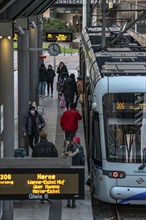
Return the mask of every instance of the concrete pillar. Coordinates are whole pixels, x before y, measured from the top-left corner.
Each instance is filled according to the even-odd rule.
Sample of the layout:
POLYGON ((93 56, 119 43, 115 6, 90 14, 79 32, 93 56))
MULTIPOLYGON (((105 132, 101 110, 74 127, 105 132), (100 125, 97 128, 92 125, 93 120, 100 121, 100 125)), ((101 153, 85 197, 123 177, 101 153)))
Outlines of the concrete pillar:
MULTIPOLYGON (((42 18, 38 18, 37 29, 37 38, 38 48, 43 48, 43 39, 42 41, 43 37, 43 23, 42 18)), ((37 88, 36 93, 36 105, 39 106, 39 92, 37 88)), ((39 68, 42 62, 43 63, 44 63, 44 59, 42 58, 38 58, 38 69, 39 71, 39 68)), ((37 84, 39 87, 39 72, 38 70, 37 73, 37 84)), ((43 51, 38 51, 38 56, 43 54, 43 51)))
MULTIPOLYGON (((43 37, 43 24, 41 19, 42 18, 38 19, 37 30, 37 38, 38 48, 43 48, 43 39, 42 41, 43 37)), ((41 63, 45 62, 44 61, 44 59, 38 59, 38 67, 40 67, 41 63)), ((42 55, 43 53, 43 51, 38 51, 38 55, 42 55)))
MULTIPOLYGON (((1 78, 0 76, 1 81, 0 98, 1 107, 3 108, 3 131, 2 135, 3 143, 3 153, 4 157, 13 157, 14 155, 14 70, 13 65, 14 65, 13 44, 13 39, 12 41, 10 37, 8 40, 8 37, 3 37, 0 41, 0 72, 1 78)), ((13 220, 13 201, 6 201, 4 202, 3 211, 3 215, 2 220, 13 220)))
POLYGON ((1 102, 3 106, 3 117, 4 115, 3 122, 4 127, 3 131, 4 151, 4 157, 9 157, 14 156, 14 70, 13 65, 14 61, 13 48, 13 40, 9 40, 7 37, 3 37, 5 38, 0 39, 0 64, 1 84, 1 94, 0 96, 1 102))
POLYGON ((35 49, 35 47, 36 49, 38 45, 37 42, 37 27, 34 28, 30 27, 29 30, 29 46, 30 48, 34 48, 34 49, 33 51, 29 51, 29 72, 30 78, 29 76, 30 84, 29 82, 30 94, 30 98, 29 96, 30 102, 36 102, 37 98, 38 88, 38 54, 36 50, 35 49))
POLYGON ((23 136, 22 133, 23 122, 25 114, 28 112, 29 100, 29 50, 28 52, 29 44, 29 33, 26 29, 25 32, 23 35, 18 35, 18 148, 25 148, 27 155, 29 154, 29 147, 27 142, 26 137, 23 136))

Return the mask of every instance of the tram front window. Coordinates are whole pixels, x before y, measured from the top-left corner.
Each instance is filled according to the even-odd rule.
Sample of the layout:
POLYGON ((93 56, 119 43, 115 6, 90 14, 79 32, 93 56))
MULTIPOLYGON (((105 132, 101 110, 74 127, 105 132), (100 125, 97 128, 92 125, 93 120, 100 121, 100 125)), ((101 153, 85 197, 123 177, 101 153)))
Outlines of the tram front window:
POLYGON ((146 93, 121 93, 117 94, 108 94, 104 95, 103 100, 103 116, 104 120, 105 136, 106 150, 107 160, 111 162, 136 163, 146 162, 144 158, 145 158, 146 146, 146 93))

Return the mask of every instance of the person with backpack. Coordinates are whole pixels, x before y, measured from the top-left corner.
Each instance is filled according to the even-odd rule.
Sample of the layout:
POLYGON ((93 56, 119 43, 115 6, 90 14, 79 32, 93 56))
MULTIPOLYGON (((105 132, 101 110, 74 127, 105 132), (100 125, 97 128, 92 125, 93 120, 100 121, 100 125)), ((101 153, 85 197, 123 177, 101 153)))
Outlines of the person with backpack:
POLYGON ((44 130, 42 131, 41 131, 39 135, 40 135, 40 142, 35 145, 32 152, 32 157, 58 157, 58 153, 56 148, 54 144, 51 142, 47 140, 48 133, 44 130))
POLYGON ((54 78, 56 75, 53 69, 52 70, 52 65, 48 65, 47 74, 47 87, 48 97, 50 92, 49 91, 51 86, 51 97, 53 97, 53 93, 54 87, 53 89, 54 78))
POLYGON ((69 77, 64 81, 63 89, 62 91, 64 95, 66 104, 67 111, 69 107, 69 104, 73 102, 74 100, 74 96, 77 95, 77 87, 75 79, 75 74, 71 73, 69 77))
MULTIPOLYGON (((72 165, 75 166, 84 166, 85 164, 85 156, 83 147, 81 145, 81 140, 79 136, 74 136, 72 143, 70 144, 67 150, 68 151, 67 155, 71 158, 72 158, 72 165)), ((74 208, 76 207, 75 200, 76 199, 72 199, 72 206, 71 204, 71 200, 67 200, 67 207, 70 208, 68 207, 74 208)))
MULTIPOLYGON (((43 130, 44 131, 41 131, 39 135, 40 135, 40 142, 35 145, 32 152, 32 157, 58 157, 58 152, 55 146, 52 142, 48 141, 47 138, 48 134, 47 131, 43 130)), ((45 200, 49 202, 50 204, 51 202, 51 200, 47 199, 41 199, 40 201, 42 205, 45 204, 45 200)))
POLYGON ((85 159, 84 150, 82 146, 81 145, 81 140, 79 136, 75 136, 73 139, 72 143, 68 149, 69 152, 70 150, 69 157, 73 158, 72 159, 72 165, 85 165, 85 159))
POLYGON ((34 144, 38 143, 39 137, 39 132, 43 130, 42 129, 45 125, 45 121, 42 115, 36 110, 34 106, 30 105, 29 110, 29 112, 25 115, 23 125, 22 131, 24 136, 28 136, 28 140, 30 148, 33 150, 34 144))
POLYGON ((47 80, 47 74, 46 67, 44 63, 42 63, 39 69, 39 94, 40 96, 45 97, 45 92, 47 80))

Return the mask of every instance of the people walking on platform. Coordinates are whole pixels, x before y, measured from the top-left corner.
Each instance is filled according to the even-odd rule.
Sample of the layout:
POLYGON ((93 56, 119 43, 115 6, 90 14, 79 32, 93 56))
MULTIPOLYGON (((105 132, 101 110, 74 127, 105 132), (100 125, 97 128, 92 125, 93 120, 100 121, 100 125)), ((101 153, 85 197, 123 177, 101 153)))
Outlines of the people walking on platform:
POLYGON ((83 101, 83 80, 82 76, 78 76, 77 79, 77 93, 78 93, 76 97, 76 106, 78 102, 79 99, 81 104, 83 101))
POLYGON ((71 141, 76 134, 77 129, 78 131, 78 121, 82 120, 82 116, 78 110, 76 110, 76 104, 74 103, 70 103, 70 109, 64 112, 63 113, 60 119, 60 125, 65 132, 65 139, 70 139, 71 141))
POLYGON ((65 63, 61 61, 59 64, 58 69, 57 67, 58 79, 59 82, 60 75, 63 73, 68 73, 68 70, 65 64, 63 64, 65 63))
MULTIPOLYGON (((69 145, 68 150, 68 156, 72 158, 72 165, 74 166, 78 166, 82 165, 81 166, 85 164, 85 159, 84 150, 82 146, 81 145, 81 140, 79 136, 75 136, 73 139, 72 144, 69 145)), ((68 199, 67 204, 68 209, 69 207, 74 208, 76 207, 75 200, 76 199, 72 199, 72 206, 71 204, 71 200, 69 200, 68 199)))
POLYGON ((47 72, 46 67, 44 63, 42 63, 39 69, 39 95, 43 97, 45 97, 45 92, 47 80, 47 72))
POLYGON ((47 74, 47 87, 48 97, 50 93, 50 86, 51 88, 51 97, 53 97, 53 88, 54 78, 56 75, 53 69, 52 70, 52 65, 48 65, 47 74))
MULTIPOLYGON (((43 130, 44 131, 41 131, 39 135, 40 135, 40 142, 35 145, 32 152, 32 157, 58 157, 58 152, 55 146, 52 142, 48 141, 47 138, 48 134, 47 131, 43 130)), ((51 203, 51 200, 47 199, 41 199, 40 201, 42 205, 45 204, 45 201, 49 201, 47 202, 51 203)))
POLYGON ((24 136, 28 136, 28 140, 30 148, 33 149, 34 145, 34 144, 38 143, 39 137, 39 133, 45 125, 45 121, 42 115, 38 113, 38 112, 35 108, 34 106, 30 106, 29 109, 29 111, 27 115, 25 116, 23 126, 23 134, 24 136))
POLYGON ((73 74, 69 74, 71 75, 66 79, 64 83, 62 92, 63 92, 65 99, 66 105, 67 111, 69 107, 69 104, 73 102, 74 100, 75 95, 77 95, 77 87, 75 79, 75 75, 72 73, 73 74))
POLYGON ((54 144, 51 142, 47 140, 48 133, 46 133, 48 132, 44 130, 42 131, 41 131, 39 135, 40 137, 40 142, 35 145, 32 152, 32 157, 58 157, 58 153, 56 148, 54 144))

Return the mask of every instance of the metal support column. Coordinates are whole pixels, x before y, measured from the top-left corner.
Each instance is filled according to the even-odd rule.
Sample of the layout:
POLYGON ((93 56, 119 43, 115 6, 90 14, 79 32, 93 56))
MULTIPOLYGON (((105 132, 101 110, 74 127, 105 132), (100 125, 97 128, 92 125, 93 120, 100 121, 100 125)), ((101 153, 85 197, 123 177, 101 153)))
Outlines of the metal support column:
MULTIPOLYGON (((43 31, 43 22, 41 16, 39 19, 38 17, 37 30, 37 36, 38 48, 43 48, 43 39, 42 41, 43 37, 42 35, 43 31)), ((39 106, 39 93, 37 88, 36 95, 36 105, 39 106)), ((44 59, 39 59, 38 57, 38 71, 41 64, 42 63, 44 63, 44 59)), ((39 85, 39 71, 36 72, 38 73, 37 77, 38 87, 39 85)), ((43 51, 38 51, 38 56, 41 55, 42 55, 43 51)))
MULTIPOLYGON (((29 81, 30 79, 29 87, 30 85, 30 102, 34 102, 36 103, 37 96, 38 90, 38 56, 37 51, 30 51, 29 54, 29 72, 30 76, 29 81)), ((29 30, 30 35, 29 36, 29 47, 32 48, 37 48, 38 44, 37 46, 37 27, 34 28, 30 27, 29 30)))
POLYGON ((106 0, 103 0, 102 5, 102 49, 106 48, 105 47, 106 41, 106 0))
MULTIPOLYGON (((2 135, 4 149, 3 147, 3 153, 4 157, 13 157, 14 155, 14 66, 13 68, 14 61, 13 44, 13 40, 7 37, 3 37, 0 41, 0 64, 1 84, 1 92, 0 97, 3 108, 3 133, 2 135)), ((13 220, 13 201, 7 201, 4 203, 3 210, 3 215, 2 220, 13 220)))
POLYGON ((26 30, 24 34, 25 35, 19 35, 18 38, 18 148, 25 148, 27 155, 29 155, 29 148, 27 142, 26 137, 23 136, 22 133, 23 122, 25 114, 28 112, 29 100, 29 53, 28 49, 29 45, 29 34, 27 30, 26 30))
POLYGON ((83 9, 82 7, 83 16, 82 21, 83 19, 82 25, 82 29, 86 27, 87 25, 87 0, 83 0, 83 9))
MULTIPOLYGON (((43 35, 42 37, 43 31, 43 23, 42 18, 38 18, 37 28, 37 32, 38 44, 38 48, 43 48, 43 35)), ((41 63, 45 62, 44 61, 43 59, 38 59, 38 67, 40 67, 41 63)), ((38 55, 42 55, 43 51, 38 51, 38 55)))

